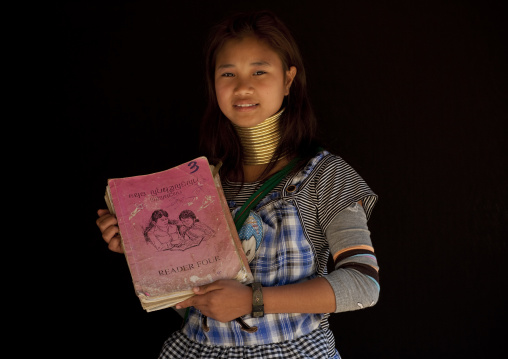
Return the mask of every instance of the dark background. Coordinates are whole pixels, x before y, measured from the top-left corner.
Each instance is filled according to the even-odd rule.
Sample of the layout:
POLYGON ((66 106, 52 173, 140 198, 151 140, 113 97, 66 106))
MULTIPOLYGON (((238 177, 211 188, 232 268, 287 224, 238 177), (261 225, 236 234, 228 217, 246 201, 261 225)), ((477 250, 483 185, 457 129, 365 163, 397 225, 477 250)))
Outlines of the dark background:
POLYGON ((124 256, 108 251, 95 224, 97 208, 105 208, 103 196, 107 178, 130 176, 163 170, 200 155, 196 147, 198 123, 204 106, 203 43, 209 27, 224 16, 237 10, 269 8, 276 12, 293 31, 304 57, 312 101, 320 121, 321 131, 330 148, 352 165, 380 197, 369 224, 380 267, 381 287, 380 301, 374 308, 332 315, 331 320, 339 351, 345 359, 374 358, 491 358, 504 347, 505 336, 499 331, 506 326, 507 208, 507 39, 503 32, 507 13, 501 1, 260 1, 186 1, 182 4, 168 1, 77 1, 55 6, 52 39, 58 47, 53 65, 63 81, 57 103, 64 117, 61 152, 70 159, 62 164, 67 173, 66 180, 80 199, 72 204, 72 230, 61 237, 72 238, 69 249, 56 262, 68 269, 64 289, 69 295, 57 312, 65 321, 62 335, 47 341, 56 348, 73 347, 81 357, 106 358, 156 358, 165 338, 181 325, 179 316, 170 309, 146 314, 135 295, 124 256))

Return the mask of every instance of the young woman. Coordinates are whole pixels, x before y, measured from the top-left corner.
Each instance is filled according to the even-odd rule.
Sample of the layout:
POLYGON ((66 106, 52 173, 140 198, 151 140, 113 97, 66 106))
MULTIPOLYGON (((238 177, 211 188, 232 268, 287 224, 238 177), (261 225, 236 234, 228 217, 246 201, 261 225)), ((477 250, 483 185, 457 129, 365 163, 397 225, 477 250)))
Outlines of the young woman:
MULTIPOLYGON (((213 29, 206 52, 206 77, 209 96, 202 126, 205 135, 201 136, 203 151, 212 163, 222 163, 220 174, 225 194, 234 218, 246 213, 245 225, 239 231, 242 240, 248 242, 250 264, 255 283, 248 287, 234 280, 222 280, 194 289, 195 296, 178 304, 176 310, 189 309, 183 328, 172 335, 164 344, 159 358, 340 358, 328 322, 329 314, 369 307, 377 303, 379 292, 378 267, 367 224, 377 197, 358 174, 338 156, 318 147, 316 139, 316 120, 307 95, 305 71, 297 45, 286 26, 272 13, 263 11, 233 16, 213 29), (261 186, 269 183, 276 184, 254 207, 247 211, 242 207, 261 186), (336 269, 327 274, 327 261, 331 252, 336 269)), ((121 252, 115 218, 105 210, 99 210, 97 223, 111 250, 121 252)))

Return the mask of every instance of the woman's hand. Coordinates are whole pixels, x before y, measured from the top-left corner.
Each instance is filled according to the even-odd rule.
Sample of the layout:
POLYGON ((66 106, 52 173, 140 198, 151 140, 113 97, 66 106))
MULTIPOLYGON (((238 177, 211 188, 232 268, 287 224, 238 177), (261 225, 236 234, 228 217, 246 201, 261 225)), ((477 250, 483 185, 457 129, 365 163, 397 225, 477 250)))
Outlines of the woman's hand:
POLYGON ((206 316, 217 320, 221 322, 227 322, 252 312, 252 288, 242 284, 235 280, 220 280, 203 286, 192 288, 196 295, 176 305, 176 309, 186 308, 192 306, 198 309, 206 316))
POLYGON ((111 214, 108 210, 104 209, 100 209, 96 212, 100 217, 95 221, 100 230, 102 234, 102 238, 108 243, 108 247, 111 251, 119 253, 123 253, 123 250, 119 233, 118 222, 115 216, 111 214))

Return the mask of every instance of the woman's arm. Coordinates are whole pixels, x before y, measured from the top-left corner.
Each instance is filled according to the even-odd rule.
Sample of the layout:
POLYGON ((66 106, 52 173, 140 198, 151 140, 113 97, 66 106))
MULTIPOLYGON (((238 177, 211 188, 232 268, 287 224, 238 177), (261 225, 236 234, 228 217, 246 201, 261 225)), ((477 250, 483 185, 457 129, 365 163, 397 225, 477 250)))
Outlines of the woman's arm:
MULTIPOLYGON (((265 314, 276 313, 324 313, 333 312, 335 308, 335 296, 332 288, 325 278, 316 278, 305 282, 275 287, 262 287, 265 314)), ((252 288, 242 284, 235 280, 220 280, 210 284, 194 288, 196 295, 176 305, 176 309, 193 306, 207 316, 223 322, 230 321, 252 312, 252 288)))
POLYGON ((336 306, 335 313, 360 309, 372 306, 378 301, 380 288, 379 283, 379 268, 370 237, 370 233, 368 229, 366 216, 361 203, 355 203, 338 213, 326 230, 326 235, 334 261, 335 270, 324 277, 330 284, 335 294, 336 300, 336 306))
POLYGON ((265 313, 330 313, 335 311, 335 294, 329 282, 321 277, 320 277, 300 283, 274 287, 262 287, 265 313))

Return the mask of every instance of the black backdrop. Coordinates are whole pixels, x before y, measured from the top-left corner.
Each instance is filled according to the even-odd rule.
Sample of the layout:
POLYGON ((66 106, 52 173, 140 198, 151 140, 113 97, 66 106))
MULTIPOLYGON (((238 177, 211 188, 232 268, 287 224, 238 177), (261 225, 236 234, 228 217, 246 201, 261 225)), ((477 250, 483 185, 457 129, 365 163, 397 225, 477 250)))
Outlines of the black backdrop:
POLYGON ((206 1, 188 0, 176 6, 170 1, 147 2, 143 1, 70 2, 56 9, 55 35, 61 54, 54 62, 64 81, 61 97, 67 143, 61 149, 71 160, 66 177, 80 193, 80 200, 73 205, 72 249, 60 258, 73 269, 66 286, 74 298, 60 313, 67 321, 65 334, 53 342, 57 347, 76 346, 83 357, 106 358, 156 358, 164 339, 181 324, 178 316, 172 310, 144 313, 134 292, 124 257, 108 251, 95 224, 96 210, 104 207, 103 196, 107 178, 135 175, 162 170, 198 156, 196 133, 204 106, 202 48, 207 29, 225 15, 236 10, 267 8, 274 10, 293 31, 304 57, 312 100, 328 145, 352 165, 380 197, 369 225, 381 269, 381 301, 374 308, 332 315, 331 322, 343 358, 491 358, 496 350, 502 350, 504 337, 500 330, 506 322, 506 260, 508 239, 506 135, 507 107, 506 38, 502 32, 506 14, 500 1, 276 1, 206 1))

